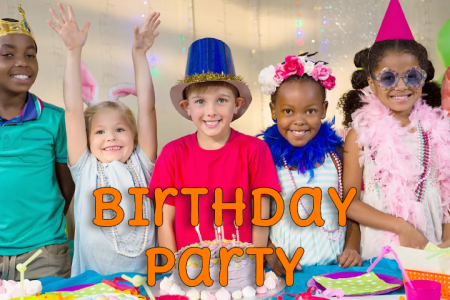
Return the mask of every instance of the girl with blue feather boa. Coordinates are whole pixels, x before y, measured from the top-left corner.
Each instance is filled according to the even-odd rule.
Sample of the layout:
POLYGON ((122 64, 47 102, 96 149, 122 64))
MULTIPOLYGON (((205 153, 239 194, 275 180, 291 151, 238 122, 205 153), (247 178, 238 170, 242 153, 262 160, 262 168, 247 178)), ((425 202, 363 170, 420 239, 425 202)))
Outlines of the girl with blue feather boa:
MULTIPOLYGON (((321 123, 326 115, 328 104, 325 100, 326 89, 331 90, 335 84, 335 77, 331 75, 332 71, 322 62, 315 62, 307 54, 300 56, 287 56, 284 63, 263 69, 259 76, 262 92, 271 96, 270 110, 275 124, 264 131, 261 135, 270 148, 276 167, 282 189, 282 197, 285 203, 285 211, 281 220, 270 229, 269 247, 282 249, 290 260, 300 246, 305 251, 296 269, 305 266, 326 265, 336 263, 343 267, 361 265, 362 261, 359 252, 359 241, 352 241, 346 244, 346 227, 340 227, 338 223, 338 211, 328 193, 328 188, 334 188, 342 198, 342 170, 341 153, 343 142, 332 127, 335 121, 321 123), (295 224, 289 212, 291 197, 299 189, 305 187, 322 189, 321 215, 326 224, 320 228, 313 223, 307 227, 301 227, 295 224)), ((313 196, 305 195, 300 198, 298 206, 298 213, 301 219, 307 219, 313 210, 313 196)), ((274 254, 267 257, 268 263, 277 275, 284 275, 285 271, 277 256, 274 254)), ((272 216, 276 210, 276 204, 273 200, 271 206, 272 216)))

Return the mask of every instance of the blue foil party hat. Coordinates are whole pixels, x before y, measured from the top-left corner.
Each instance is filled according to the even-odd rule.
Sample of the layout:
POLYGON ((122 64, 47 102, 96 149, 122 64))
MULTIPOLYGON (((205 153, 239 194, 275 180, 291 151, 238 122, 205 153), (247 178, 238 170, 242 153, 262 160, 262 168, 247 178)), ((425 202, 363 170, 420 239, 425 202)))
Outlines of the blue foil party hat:
POLYGON ((172 102, 177 111, 187 119, 191 119, 183 108, 179 104, 184 98, 183 92, 187 86, 200 82, 217 81, 224 81, 236 87, 239 92, 239 97, 245 98, 245 104, 241 106, 238 112, 232 120, 235 120, 242 116, 249 106, 252 100, 251 93, 248 87, 241 76, 237 76, 236 74, 231 50, 227 44, 220 40, 212 38, 206 38, 195 41, 190 47, 188 54, 185 75, 183 79, 178 81, 176 85, 172 88, 170 93, 172 102))
POLYGON ((208 73, 231 75, 235 76, 235 69, 230 48, 223 42, 219 40, 211 38, 207 38, 198 40, 190 46, 188 56, 185 77, 194 76, 197 74, 208 73))

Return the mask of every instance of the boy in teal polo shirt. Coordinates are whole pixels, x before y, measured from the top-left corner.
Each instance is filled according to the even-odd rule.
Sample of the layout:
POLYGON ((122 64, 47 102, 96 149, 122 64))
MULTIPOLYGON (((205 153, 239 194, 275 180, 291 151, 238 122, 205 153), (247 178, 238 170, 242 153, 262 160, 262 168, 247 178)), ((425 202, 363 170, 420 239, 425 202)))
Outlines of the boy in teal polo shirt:
POLYGON ((43 252, 27 267, 26 278, 35 279, 47 276, 70 277, 71 262, 65 229, 65 220, 64 215, 68 208, 74 192, 74 185, 67 166, 67 158, 64 110, 42 101, 28 91, 35 81, 38 71, 38 63, 36 58, 37 48, 31 29, 26 21, 24 12, 19 5, 19 10, 22 15, 22 21, 7 19, 0 20, 0 208, 0 279, 19 280, 19 274, 16 269, 16 265, 24 262, 40 248, 43 252))

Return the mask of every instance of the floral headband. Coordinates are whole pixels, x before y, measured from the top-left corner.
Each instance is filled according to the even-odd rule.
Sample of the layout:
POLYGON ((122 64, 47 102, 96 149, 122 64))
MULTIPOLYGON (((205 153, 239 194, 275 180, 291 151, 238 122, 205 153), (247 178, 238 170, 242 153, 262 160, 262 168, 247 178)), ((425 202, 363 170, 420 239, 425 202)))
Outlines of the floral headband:
POLYGON ((258 80, 261 86, 262 92, 267 95, 275 94, 276 88, 280 86, 282 82, 291 76, 295 75, 302 76, 306 74, 322 84, 326 89, 331 90, 335 87, 335 82, 336 78, 332 75, 332 69, 325 66, 326 63, 321 61, 316 62, 308 56, 308 52, 300 56, 290 55, 285 58, 285 62, 281 64, 280 63, 275 67, 272 65, 262 70, 259 75, 258 80))

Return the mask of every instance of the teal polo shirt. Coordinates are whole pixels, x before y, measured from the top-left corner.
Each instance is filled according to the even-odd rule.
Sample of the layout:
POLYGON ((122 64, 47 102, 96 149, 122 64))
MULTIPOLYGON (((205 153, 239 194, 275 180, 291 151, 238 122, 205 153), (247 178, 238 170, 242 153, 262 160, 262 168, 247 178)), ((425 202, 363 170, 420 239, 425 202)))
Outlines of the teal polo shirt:
POLYGON ((33 94, 28 93, 26 104, 20 115, 10 120, 0 119, 0 255, 19 255, 40 247, 52 244, 60 244, 67 241, 65 217, 63 213, 65 202, 56 179, 55 162, 67 164, 66 133, 65 129, 64 110, 60 108, 42 101, 33 94))

